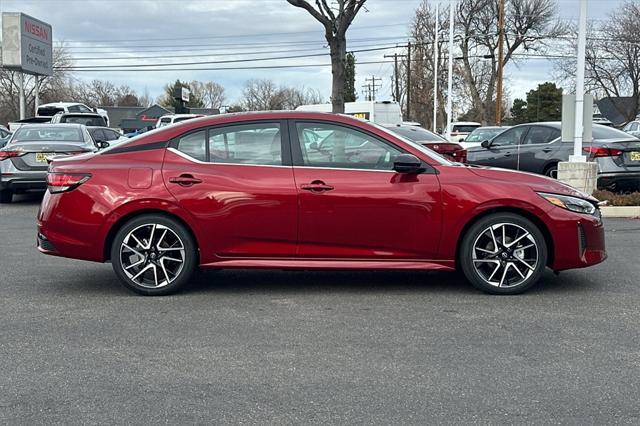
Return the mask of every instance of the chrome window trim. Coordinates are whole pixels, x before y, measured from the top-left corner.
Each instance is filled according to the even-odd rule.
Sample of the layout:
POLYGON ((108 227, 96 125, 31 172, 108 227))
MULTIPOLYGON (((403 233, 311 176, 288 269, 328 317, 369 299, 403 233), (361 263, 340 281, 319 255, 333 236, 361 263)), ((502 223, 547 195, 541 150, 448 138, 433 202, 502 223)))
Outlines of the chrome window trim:
POLYGON ((292 168, 292 166, 282 165, 264 165, 260 164, 238 163, 227 163, 213 162, 209 162, 198 160, 172 147, 166 149, 190 161, 198 164, 209 165, 213 165, 217 166, 224 165, 245 166, 260 167, 289 168, 292 168))

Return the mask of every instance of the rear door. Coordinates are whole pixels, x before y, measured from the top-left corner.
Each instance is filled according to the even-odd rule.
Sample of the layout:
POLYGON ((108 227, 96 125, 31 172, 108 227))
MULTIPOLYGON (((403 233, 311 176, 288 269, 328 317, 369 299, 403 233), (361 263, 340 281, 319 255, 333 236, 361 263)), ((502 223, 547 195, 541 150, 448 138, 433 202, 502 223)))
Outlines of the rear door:
POLYGON ((373 135, 353 127, 318 121, 293 121, 290 129, 295 165, 294 170, 299 199, 299 256, 306 258, 372 259, 387 260, 416 259, 433 259, 437 251, 440 234, 441 210, 439 181, 435 173, 411 175, 395 173, 392 168, 394 158, 403 151, 399 148, 373 135))
POLYGON ((163 166, 163 176, 166 186, 181 206, 197 220, 200 228, 209 237, 208 244, 211 250, 207 257, 216 256, 220 258, 249 257, 295 257, 297 238, 297 191, 294 183, 289 144, 282 144, 287 138, 286 122, 276 121, 260 121, 240 124, 224 125, 192 131, 172 141, 166 154, 163 166))
POLYGON ((523 138, 517 153, 517 165, 516 169, 534 173, 543 174, 547 167, 560 161, 565 161, 569 159, 561 156, 566 153, 560 141, 560 129, 544 125, 531 125, 529 130, 523 138))

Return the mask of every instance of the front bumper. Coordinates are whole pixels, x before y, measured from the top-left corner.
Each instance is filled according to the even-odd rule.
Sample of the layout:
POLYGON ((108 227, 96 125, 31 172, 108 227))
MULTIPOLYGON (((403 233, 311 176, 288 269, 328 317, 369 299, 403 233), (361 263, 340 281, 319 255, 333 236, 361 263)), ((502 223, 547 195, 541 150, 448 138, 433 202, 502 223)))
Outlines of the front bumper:
POLYGON ((554 243, 554 255, 550 267, 557 271, 576 268, 583 268, 603 262, 607 257, 605 242, 604 225, 601 218, 593 216, 575 213, 558 208, 554 208, 550 213, 552 225, 549 230, 554 243))

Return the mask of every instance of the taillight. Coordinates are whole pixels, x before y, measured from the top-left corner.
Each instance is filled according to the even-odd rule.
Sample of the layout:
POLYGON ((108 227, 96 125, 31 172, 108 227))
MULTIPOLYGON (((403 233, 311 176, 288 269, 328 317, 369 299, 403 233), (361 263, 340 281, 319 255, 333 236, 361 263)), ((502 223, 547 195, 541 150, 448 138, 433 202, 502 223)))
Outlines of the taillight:
POLYGON ((25 152, 19 151, 6 151, 0 150, 0 160, 4 160, 10 158, 17 157, 21 156, 25 154, 25 152))
POLYGON ((585 153, 590 154, 592 158, 604 157, 608 157, 619 156, 622 152, 621 150, 612 148, 600 147, 596 147, 590 146, 592 147, 584 147, 583 150, 585 153))
POLYGON ((47 174, 47 182, 48 188, 51 193, 58 193, 72 190, 88 180, 91 176, 90 174, 74 173, 59 173, 51 172, 47 174))

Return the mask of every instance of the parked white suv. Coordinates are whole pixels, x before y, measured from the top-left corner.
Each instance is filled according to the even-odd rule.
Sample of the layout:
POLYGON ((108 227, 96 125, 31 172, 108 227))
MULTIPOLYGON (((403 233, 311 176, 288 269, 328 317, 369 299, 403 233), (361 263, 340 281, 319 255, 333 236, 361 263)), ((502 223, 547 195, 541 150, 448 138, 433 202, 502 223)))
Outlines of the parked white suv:
POLYGON ((161 116, 158 120, 155 127, 160 128, 166 126, 183 121, 204 116, 203 114, 166 114, 168 115, 161 116))

